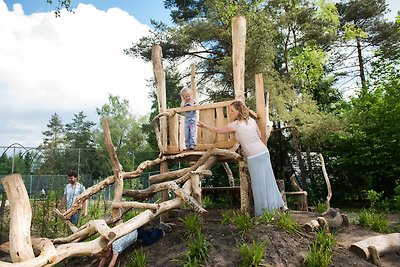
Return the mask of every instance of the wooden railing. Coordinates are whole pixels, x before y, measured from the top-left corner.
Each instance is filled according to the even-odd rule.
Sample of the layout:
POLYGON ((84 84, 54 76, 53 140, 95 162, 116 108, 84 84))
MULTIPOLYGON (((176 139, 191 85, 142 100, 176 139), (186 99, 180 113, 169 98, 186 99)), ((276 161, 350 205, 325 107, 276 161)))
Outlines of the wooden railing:
MULTIPOLYGON (((216 126, 222 126, 226 124, 230 121, 228 107, 233 101, 226 101, 224 102, 212 103, 189 107, 167 109, 168 117, 167 144, 165 153, 177 153, 185 149, 185 145, 184 112, 196 110, 198 119, 199 120, 209 125, 216 126)), ((197 131, 196 150, 203 151, 212 148, 231 148, 236 142, 234 134, 231 133, 227 134, 216 134, 204 128, 197 127, 197 131)))

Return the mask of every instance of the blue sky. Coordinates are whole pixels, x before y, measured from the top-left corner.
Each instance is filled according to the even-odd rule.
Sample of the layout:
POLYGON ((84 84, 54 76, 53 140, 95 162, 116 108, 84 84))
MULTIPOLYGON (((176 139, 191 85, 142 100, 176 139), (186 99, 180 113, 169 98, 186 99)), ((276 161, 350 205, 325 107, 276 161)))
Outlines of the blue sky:
MULTIPOLYGON (((100 10, 106 10, 113 7, 117 7, 128 12, 129 14, 133 16, 140 22, 150 26, 150 19, 154 19, 167 23, 171 22, 169 14, 169 11, 164 8, 163 0, 101 0, 97 1, 83 0, 78 1, 72 0, 72 8, 77 8, 78 3, 91 4, 100 10)), ((24 11, 26 15, 31 15, 32 13, 47 12, 55 9, 58 2, 58 0, 53 0, 53 5, 47 4, 46 0, 4 0, 9 10, 11 10, 14 3, 18 3, 22 4, 24 11)))

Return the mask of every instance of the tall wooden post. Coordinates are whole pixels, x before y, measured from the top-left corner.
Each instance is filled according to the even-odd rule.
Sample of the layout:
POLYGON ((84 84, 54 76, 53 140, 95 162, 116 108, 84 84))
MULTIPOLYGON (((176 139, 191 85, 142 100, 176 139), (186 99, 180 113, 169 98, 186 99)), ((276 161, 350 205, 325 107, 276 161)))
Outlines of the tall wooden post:
POLYGON ((264 91, 264 87, 262 74, 260 73, 255 75, 255 84, 256 106, 256 110, 258 117, 257 123, 261 133, 261 140, 262 140, 264 144, 266 144, 267 138, 267 112, 265 104, 264 91))
POLYGON ((244 85, 245 63, 245 57, 246 35, 246 20, 243 16, 238 16, 233 19, 232 24, 232 50, 233 72, 235 100, 240 100, 244 103, 245 102, 244 85))
MULTIPOLYGON (((160 45, 156 45, 152 47, 152 59, 154 75, 156 83, 157 92, 157 96, 159 111, 160 113, 165 112, 167 108, 166 105, 166 88, 165 73, 163 68, 162 59, 162 49, 160 45)), ((167 148, 167 119, 164 115, 160 119, 160 130, 162 146, 162 151, 159 151, 163 154, 167 148)), ((160 165, 160 173, 164 173, 168 172, 168 161, 163 161, 160 165)), ((168 201, 168 192, 169 191, 165 190, 161 192, 162 196, 162 201, 168 201)), ((163 213, 160 217, 161 221, 165 221, 167 218, 167 214, 163 213)))
POLYGON ((197 88, 196 85, 195 68, 195 64, 191 64, 191 87, 192 95, 194 99, 198 100, 197 88))
POLYGON ((10 245, 10 254, 12 262, 21 262, 35 258, 32 246, 30 230, 31 225, 32 213, 28 195, 24 184, 20 174, 13 174, 3 178, 2 181, 3 186, 9 200, 10 208, 10 231, 9 235, 10 245))

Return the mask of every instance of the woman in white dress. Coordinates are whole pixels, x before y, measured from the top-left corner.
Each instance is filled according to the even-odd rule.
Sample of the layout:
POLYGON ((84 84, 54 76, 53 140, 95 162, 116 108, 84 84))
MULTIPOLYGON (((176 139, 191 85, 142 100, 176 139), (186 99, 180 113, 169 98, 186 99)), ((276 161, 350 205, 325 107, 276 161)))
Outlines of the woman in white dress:
POLYGON ((255 120, 250 118, 248 108, 240 101, 234 101, 228 108, 228 110, 230 117, 233 121, 224 126, 218 127, 211 126, 199 121, 197 126, 205 128, 215 133, 222 134, 232 132, 234 132, 236 139, 242 147, 246 159, 251 179, 251 184, 253 195, 255 211, 255 215, 258 216, 263 214, 266 209, 269 212, 280 208, 287 209, 277 186, 271 163, 268 149, 261 139, 261 134, 255 120))

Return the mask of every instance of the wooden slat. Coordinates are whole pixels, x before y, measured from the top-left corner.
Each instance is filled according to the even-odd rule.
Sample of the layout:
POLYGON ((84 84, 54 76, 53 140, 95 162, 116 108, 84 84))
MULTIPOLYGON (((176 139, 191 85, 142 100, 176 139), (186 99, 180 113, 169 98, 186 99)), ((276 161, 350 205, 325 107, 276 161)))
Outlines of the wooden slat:
POLYGON ((178 115, 179 119, 179 138, 178 147, 180 151, 183 151, 185 148, 185 127, 184 129, 185 124, 185 120, 184 116, 178 115))
MULTIPOLYGON (((216 127, 220 127, 225 125, 226 124, 226 120, 224 116, 223 109, 223 107, 218 107, 220 108, 216 108, 216 127)), ((227 134, 217 134, 217 136, 216 141, 218 142, 227 141, 227 134)))
POLYGON ((264 87, 262 74, 257 74, 255 77, 255 81, 256 101, 256 109, 258 117, 257 123, 261 133, 261 139, 265 145, 267 141, 266 127, 267 119, 265 102, 264 93, 264 87))
POLYGON ((177 147, 178 145, 179 139, 178 141, 179 135, 179 115, 177 114, 173 115, 175 116, 169 117, 169 128, 168 126, 169 134, 169 145, 172 147, 177 147))
MULTIPOLYGON (((200 140, 198 140, 198 144, 212 144, 214 143, 216 138, 216 134, 207 129, 201 128, 199 128, 200 132, 200 140)), ((206 110, 201 110, 200 113, 200 121, 201 121, 211 126, 215 126, 215 110, 213 109, 208 109, 206 110)))
POLYGON ((188 111, 197 110, 214 109, 220 107, 226 107, 230 105, 233 101, 234 100, 229 100, 231 101, 226 101, 214 103, 210 103, 194 106, 179 108, 171 108, 166 110, 166 112, 172 113, 176 112, 177 113, 182 113, 188 111))

